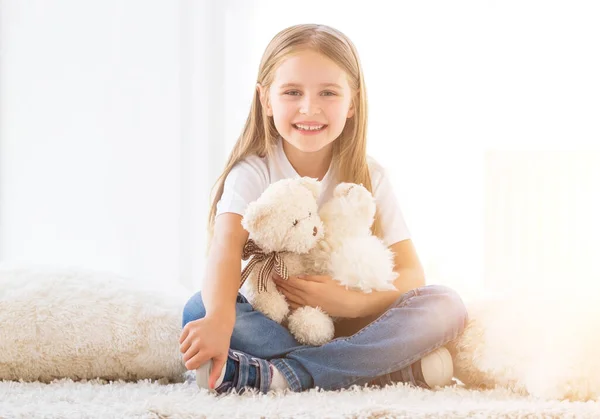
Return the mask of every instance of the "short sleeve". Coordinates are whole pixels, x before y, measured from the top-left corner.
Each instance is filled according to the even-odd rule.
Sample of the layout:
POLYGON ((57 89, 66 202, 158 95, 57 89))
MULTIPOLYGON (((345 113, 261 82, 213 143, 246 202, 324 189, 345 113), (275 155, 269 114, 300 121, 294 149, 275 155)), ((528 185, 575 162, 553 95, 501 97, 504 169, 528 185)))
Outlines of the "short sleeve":
POLYGON ((268 186, 268 179, 266 166, 259 157, 246 159, 236 164, 232 169, 225 179, 223 193, 217 204, 216 212, 215 216, 225 213, 236 213, 243 216, 248 204, 256 200, 268 186))
POLYGON ((407 226, 387 171, 378 165, 377 169, 378 175, 375 180, 374 194, 383 232, 383 240, 388 247, 397 242, 411 238, 410 232, 407 226))

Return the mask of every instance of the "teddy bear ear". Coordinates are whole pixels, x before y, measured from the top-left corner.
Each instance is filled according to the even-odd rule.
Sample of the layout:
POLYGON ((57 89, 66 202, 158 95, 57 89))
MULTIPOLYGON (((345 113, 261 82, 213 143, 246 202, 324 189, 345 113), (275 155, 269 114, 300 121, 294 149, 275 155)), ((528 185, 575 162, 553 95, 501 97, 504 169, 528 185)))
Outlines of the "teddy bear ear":
POLYGON ((302 177, 300 180, 300 184, 304 186, 311 191, 311 192, 316 200, 317 199, 321 192, 322 187, 321 182, 314 178, 306 177, 302 177))
POLYGON ((251 233, 257 230, 262 220, 266 216, 265 211, 263 211, 263 207, 257 202, 251 202, 247 207, 244 213, 242 220, 242 225, 247 232, 251 233))
POLYGON ((343 183, 339 183, 335 188, 333 194, 333 196, 338 197, 343 197, 348 195, 349 191, 355 187, 356 185, 352 183, 344 182, 343 183))

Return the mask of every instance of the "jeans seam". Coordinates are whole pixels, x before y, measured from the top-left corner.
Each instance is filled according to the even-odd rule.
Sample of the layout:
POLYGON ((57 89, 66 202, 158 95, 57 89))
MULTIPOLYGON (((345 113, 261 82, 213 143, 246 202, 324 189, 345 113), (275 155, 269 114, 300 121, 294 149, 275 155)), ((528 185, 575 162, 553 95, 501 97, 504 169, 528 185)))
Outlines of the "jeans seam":
POLYGON ((281 358, 277 358, 270 361, 284 376, 290 387, 294 392, 299 392, 303 391, 303 389, 300 380, 296 374, 290 366, 285 360, 281 358))

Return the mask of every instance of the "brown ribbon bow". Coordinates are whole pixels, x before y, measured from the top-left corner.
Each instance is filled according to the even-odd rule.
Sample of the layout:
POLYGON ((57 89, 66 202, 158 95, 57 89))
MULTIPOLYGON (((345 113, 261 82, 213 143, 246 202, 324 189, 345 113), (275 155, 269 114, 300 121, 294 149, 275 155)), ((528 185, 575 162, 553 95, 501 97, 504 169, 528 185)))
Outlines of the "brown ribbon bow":
POLYGON ((281 252, 276 252, 266 253, 250 238, 243 247, 242 259, 245 260, 252 256, 252 258, 245 267, 241 274, 241 280, 240 287, 242 286, 258 262, 265 261, 261 267, 259 272, 258 289, 259 292, 267 290, 267 280, 273 269, 284 279, 288 280, 288 272, 281 256, 281 252))

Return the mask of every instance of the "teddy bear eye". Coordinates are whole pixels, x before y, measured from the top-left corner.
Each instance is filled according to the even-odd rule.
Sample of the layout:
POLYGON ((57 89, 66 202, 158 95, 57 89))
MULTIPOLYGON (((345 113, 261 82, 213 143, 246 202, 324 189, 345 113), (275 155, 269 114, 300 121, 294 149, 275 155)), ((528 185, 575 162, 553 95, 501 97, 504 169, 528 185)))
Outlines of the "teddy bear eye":
POLYGON ((298 220, 294 220, 293 222, 293 226, 296 226, 298 224, 298 220))

